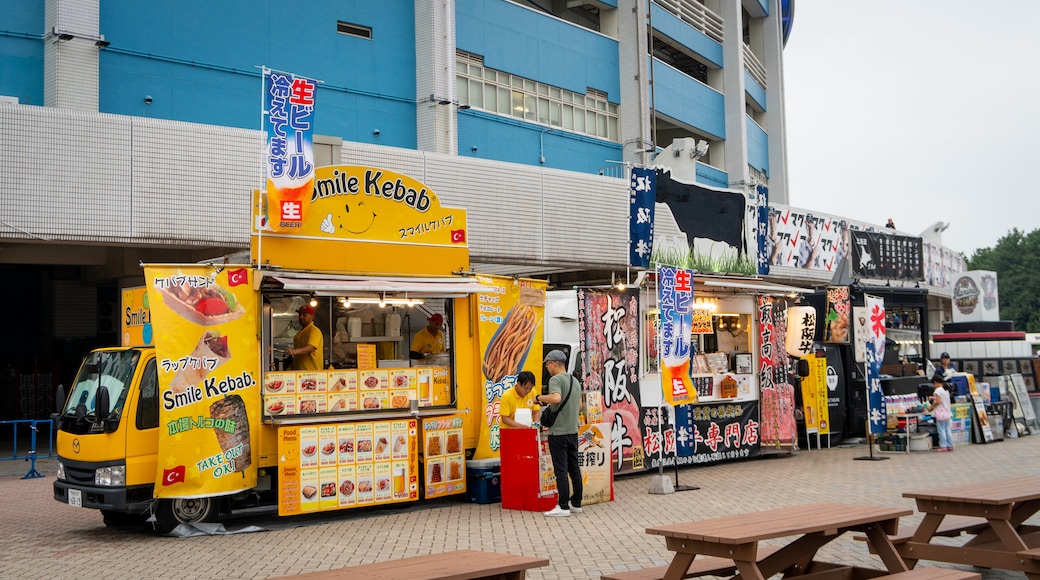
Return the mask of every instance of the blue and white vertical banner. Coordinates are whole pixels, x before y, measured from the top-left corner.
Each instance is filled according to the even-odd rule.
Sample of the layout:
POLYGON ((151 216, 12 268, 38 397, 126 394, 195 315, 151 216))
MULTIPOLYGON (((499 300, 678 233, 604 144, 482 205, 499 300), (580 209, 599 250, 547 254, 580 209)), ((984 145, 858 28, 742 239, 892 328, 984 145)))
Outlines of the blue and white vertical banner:
POLYGON ((654 205, 656 200, 656 173, 653 169, 633 168, 631 173, 630 190, 630 266, 645 269, 649 268, 653 244, 654 205))
POLYGON ((774 252, 776 240, 771 237, 774 230, 769 223, 770 212, 768 187, 759 184, 757 188, 758 197, 756 206, 757 212, 757 226, 756 230, 757 238, 757 270, 759 275, 769 275, 771 259, 774 252))
POLYGON ((312 129, 315 106, 316 81, 292 74, 265 69, 263 76, 263 129, 265 133, 265 166, 267 177, 267 192, 266 215, 261 216, 261 228, 270 231, 290 231, 302 227, 309 205, 314 177, 314 163, 312 129))
POLYGON ((869 295, 865 295, 865 306, 868 314, 867 327, 867 337, 865 346, 866 366, 867 410, 871 434, 880 434, 887 431, 887 418, 880 378, 880 374, 886 340, 885 317, 885 308, 883 298, 869 295))
POLYGON ((690 370, 693 308, 693 270, 664 266, 660 266, 657 271, 660 320, 660 363, 662 388, 665 401, 672 406, 698 402, 697 391, 693 388, 690 370))

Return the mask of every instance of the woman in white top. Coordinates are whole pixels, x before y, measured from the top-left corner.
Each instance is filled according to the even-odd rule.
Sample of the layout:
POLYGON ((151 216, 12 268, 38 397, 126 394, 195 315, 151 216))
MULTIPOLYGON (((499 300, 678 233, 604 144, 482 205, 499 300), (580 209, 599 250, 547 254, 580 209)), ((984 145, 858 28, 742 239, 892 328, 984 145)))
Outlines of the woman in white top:
POLYGON ((951 425, 952 413, 950 395, 944 386, 944 381, 941 375, 937 373, 931 380, 935 388, 933 395, 929 396, 929 405, 927 410, 932 413, 937 427, 939 439, 939 448, 935 451, 946 452, 953 451, 951 425))

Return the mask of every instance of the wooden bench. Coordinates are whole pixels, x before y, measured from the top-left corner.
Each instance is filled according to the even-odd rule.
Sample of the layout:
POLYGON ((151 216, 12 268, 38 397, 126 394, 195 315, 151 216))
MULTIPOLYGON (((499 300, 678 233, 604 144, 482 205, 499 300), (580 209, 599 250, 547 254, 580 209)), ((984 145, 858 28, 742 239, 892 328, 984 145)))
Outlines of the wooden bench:
POLYGON ((549 559, 469 550, 457 551, 420 556, 286 577, 298 579, 315 580, 464 580, 484 579, 505 580, 523 580, 528 569, 549 565, 549 559))
MULTIPOLYGON (((710 575, 715 576, 731 575, 736 573, 736 565, 732 559, 717 557, 698 557, 693 562, 684 578, 691 578, 710 575)), ((657 566, 659 567, 646 568, 638 570, 617 572, 601 576, 601 580, 662 580, 669 566, 657 566)), ((777 551, 778 547, 769 546, 759 548, 758 557, 761 560, 771 555, 777 551)))
POLYGON ((885 579, 886 580, 981 580, 981 574, 962 570, 934 567, 925 567, 923 568, 916 568, 908 571, 880 576, 873 580, 885 579))
MULTIPOLYGON (((974 534, 983 529, 988 525, 985 518, 968 516, 945 516, 938 528, 933 536, 956 537, 964 533, 974 534)), ((901 527, 900 533, 889 536, 894 544, 905 543, 911 539, 919 526, 913 526, 901 527)), ((862 541, 867 541, 866 535, 855 535, 853 540, 862 541)))

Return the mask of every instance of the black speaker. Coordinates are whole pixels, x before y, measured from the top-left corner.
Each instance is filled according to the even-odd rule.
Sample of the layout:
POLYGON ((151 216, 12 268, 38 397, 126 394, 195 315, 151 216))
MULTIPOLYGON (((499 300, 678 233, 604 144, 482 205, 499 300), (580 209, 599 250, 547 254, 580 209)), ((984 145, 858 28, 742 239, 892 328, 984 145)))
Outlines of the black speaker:
POLYGON ((115 303, 109 302, 98 302, 97 334, 117 332, 119 330, 118 317, 118 310, 115 303))

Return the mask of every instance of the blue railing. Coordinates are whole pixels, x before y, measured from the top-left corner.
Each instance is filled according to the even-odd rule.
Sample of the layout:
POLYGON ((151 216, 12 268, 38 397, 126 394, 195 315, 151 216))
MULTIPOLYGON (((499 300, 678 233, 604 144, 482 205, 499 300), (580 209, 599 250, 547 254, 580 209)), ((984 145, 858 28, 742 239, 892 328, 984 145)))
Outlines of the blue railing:
POLYGON ((12 426, 13 433, 12 456, 0 456, 0 460, 24 460, 32 462, 29 472, 22 479, 44 477, 35 467, 35 460, 39 458, 48 458, 55 457, 54 450, 54 433, 51 419, 30 419, 28 420, 10 420, 0 421, 0 433, 8 425, 12 426), (28 425, 30 432, 30 442, 29 449, 23 455, 19 455, 18 431, 21 425, 28 425), (46 456, 41 454, 37 451, 38 435, 41 429, 46 429, 48 448, 46 456))

